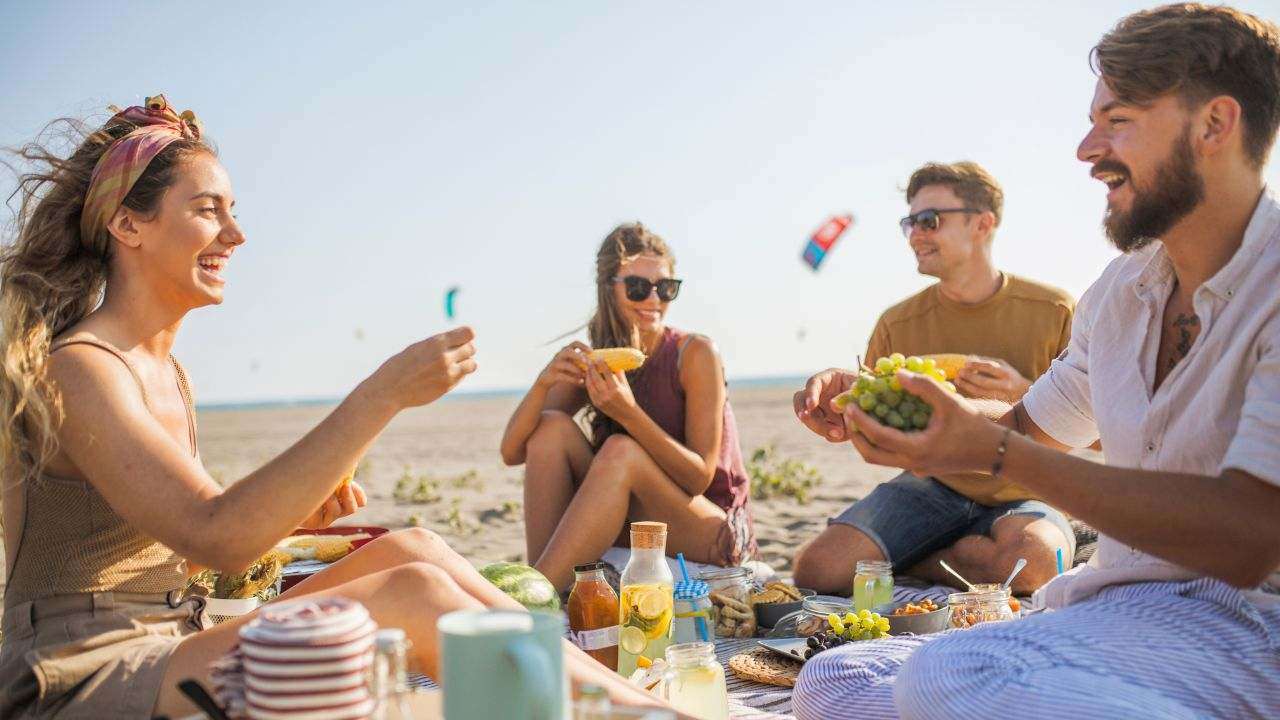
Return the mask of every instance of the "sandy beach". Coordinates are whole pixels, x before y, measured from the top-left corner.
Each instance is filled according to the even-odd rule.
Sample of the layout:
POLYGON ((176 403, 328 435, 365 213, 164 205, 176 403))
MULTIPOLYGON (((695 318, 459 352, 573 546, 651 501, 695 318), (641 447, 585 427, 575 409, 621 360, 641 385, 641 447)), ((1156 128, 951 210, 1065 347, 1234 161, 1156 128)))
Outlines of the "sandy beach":
MULTIPOLYGON (((503 429, 519 397, 469 397, 465 395, 403 413, 385 430, 369 453, 360 478, 370 496, 369 505, 343 523, 405 527, 415 522, 441 533, 462 554, 477 564, 500 560, 525 560, 521 509, 523 468, 503 466, 497 450, 503 429), (407 473, 417 481, 422 475, 439 480, 437 501, 416 503, 399 501, 393 496, 398 480, 407 473)), ((743 452, 748 459, 757 447, 775 445, 777 458, 793 458, 814 466, 824 478, 803 506, 788 496, 753 501, 757 535, 763 559, 777 570, 787 570, 796 547, 823 527, 826 518, 865 494, 879 482, 892 476, 894 471, 865 464, 849 445, 825 443, 798 424, 791 410, 791 396, 796 387, 789 385, 730 388, 730 399, 737 417, 743 452)), ((331 410, 327 406, 202 411, 199 415, 200 449, 207 468, 219 482, 231 483, 269 460, 303 435, 331 410)))

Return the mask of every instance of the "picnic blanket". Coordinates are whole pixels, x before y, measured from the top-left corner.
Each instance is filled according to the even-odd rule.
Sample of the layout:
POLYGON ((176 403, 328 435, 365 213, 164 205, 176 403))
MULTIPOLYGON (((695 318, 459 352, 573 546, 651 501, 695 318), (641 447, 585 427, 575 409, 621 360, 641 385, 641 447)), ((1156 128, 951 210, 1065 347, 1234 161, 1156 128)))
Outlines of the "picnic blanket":
MULTIPOLYGON (((727 667, 728 659, 755 646, 755 639, 724 639, 715 641, 717 658, 725 669, 730 713, 730 718, 745 720, 794 720, 791 710, 791 689, 743 680, 735 676, 727 667)), ((425 690, 438 688, 435 683, 424 675, 410 674, 409 684, 412 688, 425 690)))

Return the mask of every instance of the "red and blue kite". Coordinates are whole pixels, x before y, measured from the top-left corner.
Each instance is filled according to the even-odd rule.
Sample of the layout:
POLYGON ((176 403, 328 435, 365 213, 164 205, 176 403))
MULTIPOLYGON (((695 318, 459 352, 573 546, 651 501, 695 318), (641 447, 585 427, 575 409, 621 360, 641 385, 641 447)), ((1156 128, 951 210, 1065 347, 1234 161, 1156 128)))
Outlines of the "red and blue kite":
POLYGON ((810 237, 801 257, 812 269, 816 272, 826 256, 845 231, 852 225, 853 217, 850 213, 831 217, 810 237))

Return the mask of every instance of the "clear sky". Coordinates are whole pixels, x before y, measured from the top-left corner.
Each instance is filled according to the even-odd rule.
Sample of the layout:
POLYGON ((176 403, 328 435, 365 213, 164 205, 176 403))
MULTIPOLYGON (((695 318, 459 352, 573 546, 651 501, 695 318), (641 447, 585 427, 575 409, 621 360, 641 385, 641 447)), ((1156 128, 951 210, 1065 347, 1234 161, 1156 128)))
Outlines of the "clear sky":
MULTIPOLYGON (((461 387, 474 390, 527 386, 555 349, 543 343, 583 322, 593 308, 593 251, 617 222, 639 219, 664 236, 676 252, 684 290, 667 317, 673 325, 709 334, 720 345, 730 378, 803 373, 831 365, 851 365, 884 307, 925 286, 896 226, 909 173, 924 161, 974 159, 992 171, 1006 190, 1006 215, 995 242, 998 266, 1080 294, 1115 253, 1099 231, 1105 191, 1075 158, 1095 80, 1087 64, 1088 49, 1121 15, 1144 6, 1129 2, 847 2, 443 3, 227 2, 217 4, 9 2, 0 2, 0 146, 22 143, 57 115, 106 117, 104 106, 136 104, 157 91, 201 116, 231 174, 248 240, 229 263, 226 303, 191 314, 176 347, 205 403, 342 395, 400 347, 446 328, 442 294, 456 284, 458 319, 477 328, 480 370, 461 387), (856 224, 815 275, 798 258, 806 238, 829 214, 854 212, 856 224)), ((1236 6, 1276 20, 1279 0, 1249 0, 1236 6)), ((1267 179, 1276 186, 1280 173, 1273 161, 1267 179)))

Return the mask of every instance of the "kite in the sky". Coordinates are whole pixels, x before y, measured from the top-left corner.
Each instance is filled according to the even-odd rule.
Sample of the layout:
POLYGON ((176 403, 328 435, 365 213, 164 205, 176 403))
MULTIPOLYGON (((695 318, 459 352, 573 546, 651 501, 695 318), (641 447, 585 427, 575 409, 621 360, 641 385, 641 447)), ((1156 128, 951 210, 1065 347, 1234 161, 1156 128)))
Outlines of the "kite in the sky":
POLYGON ((810 237, 801 257, 812 269, 816 272, 826 256, 834 245, 853 222, 853 217, 850 213, 831 217, 810 237))
POLYGON ((455 317, 455 299, 460 289, 458 286, 452 286, 445 293, 444 305, 445 315, 448 320, 453 320, 455 317))

